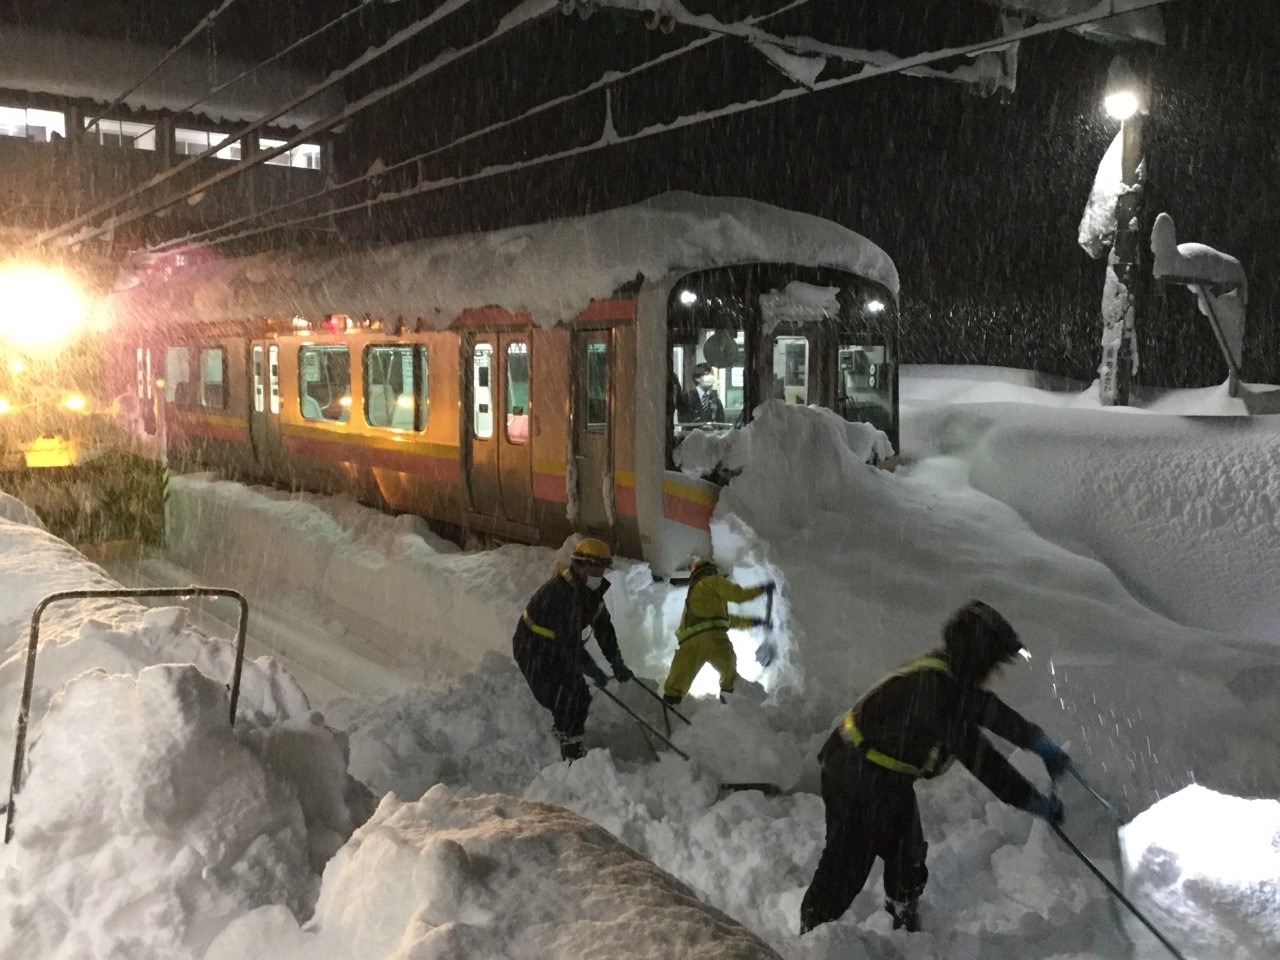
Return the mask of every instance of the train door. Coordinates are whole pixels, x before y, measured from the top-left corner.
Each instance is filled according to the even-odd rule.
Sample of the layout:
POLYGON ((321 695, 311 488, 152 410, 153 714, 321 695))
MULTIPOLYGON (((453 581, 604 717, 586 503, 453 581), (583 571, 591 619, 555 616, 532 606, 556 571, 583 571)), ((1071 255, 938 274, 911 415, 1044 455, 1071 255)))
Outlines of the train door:
POLYGON ((256 465, 271 468, 280 455, 279 415, 280 409, 280 379, 279 348, 276 343, 268 341, 251 341, 249 372, 251 383, 251 403, 249 419, 250 434, 256 465))
POLYGON ((612 366, 611 331, 575 331, 572 341, 571 387, 572 393, 572 449, 576 482, 577 526, 580 531, 599 534, 611 532, 614 514, 613 491, 612 395, 612 366))
POLYGON ((501 493, 499 481, 497 446, 494 435, 497 355, 496 338, 490 335, 471 335, 464 339, 466 350, 463 369, 469 371, 467 398, 471 413, 467 419, 467 471, 468 489, 472 511, 487 516, 501 515, 501 493))
POLYGON ((501 495, 505 519, 524 524, 531 522, 533 516, 532 482, 530 384, 530 336, 525 332, 499 335, 502 429, 497 445, 501 495))
POLYGON ((135 391, 141 428, 148 434, 155 434, 157 430, 156 413, 156 399, 154 394, 155 374, 152 365, 152 350, 150 346, 141 345, 135 348, 135 391))

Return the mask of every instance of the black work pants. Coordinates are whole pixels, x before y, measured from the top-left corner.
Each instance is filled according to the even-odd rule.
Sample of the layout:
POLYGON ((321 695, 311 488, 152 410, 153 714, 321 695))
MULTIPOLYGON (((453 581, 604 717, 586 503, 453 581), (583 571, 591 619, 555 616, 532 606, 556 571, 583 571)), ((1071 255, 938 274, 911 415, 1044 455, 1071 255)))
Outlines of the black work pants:
POLYGON ((884 885, 887 898, 899 901, 916 901, 924 890, 928 875, 926 867, 927 844, 923 837, 912 778, 874 766, 851 744, 829 752, 822 765, 822 790, 826 819, 826 842, 819 864, 801 905, 801 933, 842 916, 862 889, 877 856, 884 860, 884 885))
POLYGON ((570 668, 546 658, 525 655, 517 646, 515 658, 537 702, 552 713, 554 731, 561 740, 579 738, 583 735, 591 698, 585 679, 576 665, 570 668))

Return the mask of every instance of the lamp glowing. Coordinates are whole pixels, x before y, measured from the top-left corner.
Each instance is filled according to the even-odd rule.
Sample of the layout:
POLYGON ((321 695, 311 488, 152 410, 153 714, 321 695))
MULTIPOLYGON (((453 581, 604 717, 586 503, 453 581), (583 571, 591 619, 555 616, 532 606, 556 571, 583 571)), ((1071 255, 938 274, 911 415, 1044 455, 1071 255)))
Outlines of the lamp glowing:
POLYGON ((0 337, 18 349, 33 353, 51 352, 77 336, 85 328, 89 309, 87 301, 78 284, 63 272, 46 266, 17 263, 9 263, 0 268, 0 337))
POLYGON ((1106 96, 1104 100, 1104 106, 1108 115, 1115 119, 1123 121, 1132 117, 1139 110, 1139 102, 1135 93, 1126 90, 1113 93, 1106 96))

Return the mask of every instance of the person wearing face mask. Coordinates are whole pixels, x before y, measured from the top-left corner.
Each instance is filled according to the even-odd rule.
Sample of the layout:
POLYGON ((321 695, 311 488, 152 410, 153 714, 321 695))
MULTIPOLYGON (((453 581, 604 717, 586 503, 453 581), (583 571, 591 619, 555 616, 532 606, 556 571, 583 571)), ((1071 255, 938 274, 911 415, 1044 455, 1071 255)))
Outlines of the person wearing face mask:
POLYGON ((678 408, 680 421, 684 423, 725 422, 725 410, 716 390, 716 380, 712 366, 704 361, 695 365, 693 372, 694 387, 681 393, 678 408))
POLYGON ((560 570, 534 593, 517 624, 513 638, 513 655, 537 702, 552 713, 553 728, 563 759, 572 760, 584 757, 583 734, 591 700, 586 678, 603 689, 609 678, 586 649, 589 628, 619 682, 627 682, 635 676, 622 660, 615 630, 603 598, 610 585, 603 577, 613 561, 609 546, 597 538, 585 538, 575 546, 569 567, 560 570))

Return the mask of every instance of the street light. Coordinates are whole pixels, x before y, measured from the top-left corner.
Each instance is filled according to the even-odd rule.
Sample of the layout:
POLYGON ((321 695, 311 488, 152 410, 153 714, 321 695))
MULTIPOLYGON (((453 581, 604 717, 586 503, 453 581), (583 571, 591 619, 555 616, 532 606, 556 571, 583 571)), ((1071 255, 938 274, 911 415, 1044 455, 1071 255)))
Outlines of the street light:
POLYGON ((1115 57, 1110 65, 1104 97, 1104 106, 1108 114, 1121 122, 1121 189, 1116 201, 1114 242, 1108 258, 1102 305, 1102 357, 1099 369, 1100 399, 1103 405, 1128 404, 1130 381, 1138 369, 1134 283, 1138 277, 1139 231, 1138 219, 1144 170, 1142 152, 1143 119, 1146 108, 1143 86, 1124 57, 1115 57))

